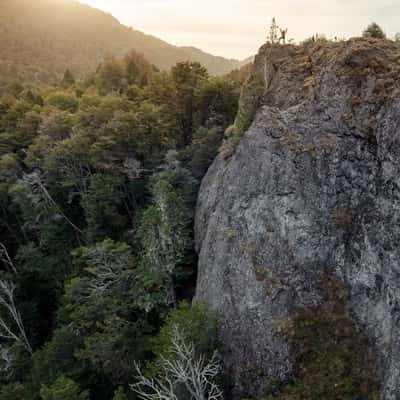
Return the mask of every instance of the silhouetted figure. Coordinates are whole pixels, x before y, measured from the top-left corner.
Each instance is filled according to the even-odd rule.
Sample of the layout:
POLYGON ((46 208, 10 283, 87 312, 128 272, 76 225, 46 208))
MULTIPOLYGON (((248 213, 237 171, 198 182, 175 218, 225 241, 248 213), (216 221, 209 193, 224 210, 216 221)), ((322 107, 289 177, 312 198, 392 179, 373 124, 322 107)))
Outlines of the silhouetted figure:
POLYGON ((282 41, 284 45, 286 42, 286 34, 288 30, 287 27, 285 30, 281 29, 280 28, 281 36, 279 40, 280 41, 282 41))

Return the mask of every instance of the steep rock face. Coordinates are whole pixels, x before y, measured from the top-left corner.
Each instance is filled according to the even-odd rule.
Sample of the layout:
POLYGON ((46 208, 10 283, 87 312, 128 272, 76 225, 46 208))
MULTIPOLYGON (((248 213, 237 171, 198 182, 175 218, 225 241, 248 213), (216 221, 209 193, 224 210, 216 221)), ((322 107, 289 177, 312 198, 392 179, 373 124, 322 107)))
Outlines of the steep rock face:
POLYGON ((271 382, 288 380, 293 375, 295 354, 288 338, 278 332, 277 325, 294 317, 299 309, 312 309, 324 302, 323 274, 330 274, 340 279, 349 290, 352 316, 356 324, 367 336, 375 355, 383 400, 400 400, 400 144, 399 49, 393 42, 357 39, 347 42, 333 43, 318 42, 299 47, 262 47, 256 59, 253 75, 261 76, 265 83, 265 93, 253 124, 241 140, 234 155, 228 160, 218 157, 203 180, 196 213, 196 242, 199 255, 199 272, 196 299, 220 314, 225 366, 233 382, 232 397, 263 396, 265 387, 271 382))

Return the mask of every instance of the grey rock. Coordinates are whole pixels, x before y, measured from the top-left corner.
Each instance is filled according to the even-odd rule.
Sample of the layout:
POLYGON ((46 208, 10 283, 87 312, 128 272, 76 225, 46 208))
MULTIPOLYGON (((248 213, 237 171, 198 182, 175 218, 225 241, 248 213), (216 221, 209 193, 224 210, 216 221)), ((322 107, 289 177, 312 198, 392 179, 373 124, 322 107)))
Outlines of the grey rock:
POLYGON ((286 338, 276 332, 275 323, 293 317, 299 307, 309 309, 320 305, 323 295, 320 283, 321 275, 327 272, 339 278, 349 288, 353 318, 366 334, 377 358, 377 365, 383 400, 400 399, 400 109, 399 82, 399 47, 388 41, 356 39, 347 42, 333 43, 318 42, 299 47, 263 46, 256 58, 253 74, 263 76, 266 88, 262 104, 252 125, 240 142, 234 155, 228 161, 218 156, 203 180, 198 199, 195 229, 199 266, 196 300, 219 313, 221 320, 220 334, 224 345, 225 370, 233 381, 232 399, 244 396, 261 396, 264 387, 274 380, 285 381, 292 377, 294 354, 286 338))

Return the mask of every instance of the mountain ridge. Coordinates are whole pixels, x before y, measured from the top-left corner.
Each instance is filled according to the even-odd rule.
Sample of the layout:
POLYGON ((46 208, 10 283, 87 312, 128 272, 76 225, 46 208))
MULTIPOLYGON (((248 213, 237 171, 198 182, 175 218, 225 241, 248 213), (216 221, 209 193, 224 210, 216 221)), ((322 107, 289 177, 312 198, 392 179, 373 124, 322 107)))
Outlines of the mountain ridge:
POLYGON ((174 46, 156 37, 123 25, 113 15, 73 0, 60 0, 56 2, 48 0, 40 0, 33 2, 26 0, 3 0, 0 5, 0 35, 2 39, 2 45, 0 49, 0 79, 9 80, 17 78, 22 80, 43 83, 51 83, 59 80, 66 69, 70 69, 78 77, 82 78, 91 73, 105 57, 110 55, 121 57, 133 50, 140 54, 161 70, 167 70, 178 62, 187 60, 201 62, 207 69, 211 75, 222 75, 244 65, 242 61, 212 55, 192 46, 174 46))

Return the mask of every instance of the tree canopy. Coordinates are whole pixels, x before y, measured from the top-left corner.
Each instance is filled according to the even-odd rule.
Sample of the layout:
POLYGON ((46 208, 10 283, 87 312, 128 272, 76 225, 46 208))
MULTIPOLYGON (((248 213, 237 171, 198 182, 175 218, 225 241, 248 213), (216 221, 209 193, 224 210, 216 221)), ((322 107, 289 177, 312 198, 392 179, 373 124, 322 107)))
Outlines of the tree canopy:
POLYGON ((368 37, 380 39, 384 39, 387 37, 386 36, 382 29, 377 23, 373 22, 365 29, 363 33, 363 37, 368 37))
POLYGON ((200 305, 192 308, 188 305, 193 296, 196 272, 196 257, 193 247, 193 218, 196 195, 202 177, 218 152, 226 128, 234 122, 241 83, 237 75, 212 79, 199 63, 181 62, 169 72, 160 72, 142 57, 133 52, 122 58, 106 58, 86 80, 79 80, 68 68, 55 86, 38 87, 16 82, 7 88, 0 100, 0 298, 4 307, 0 307, 0 391, 0 399, 49 400, 124 400, 137 398, 129 386, 135 383, 135 363, 147 364, 149 373, 157 369, 157 361, 171 345, 171 321, 182 323, 185 336, 203 352, 213 351, 215 342, 215 322, 200 305))

